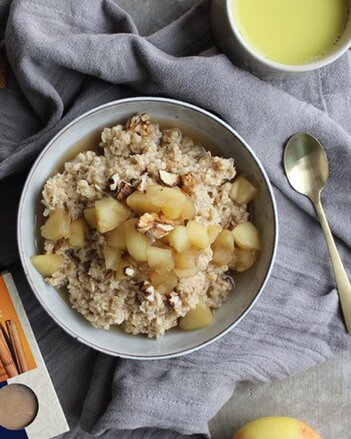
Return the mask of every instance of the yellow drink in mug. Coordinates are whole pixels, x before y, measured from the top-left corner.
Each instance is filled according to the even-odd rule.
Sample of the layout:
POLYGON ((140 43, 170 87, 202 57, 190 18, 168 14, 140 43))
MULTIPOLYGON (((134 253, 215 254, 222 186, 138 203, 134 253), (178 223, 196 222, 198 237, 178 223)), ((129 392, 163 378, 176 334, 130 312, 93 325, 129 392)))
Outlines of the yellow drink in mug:
POLYGON ((281 64, 292 65, 301 65, 318 59, 330 51, 343 34, 349 19, 350 9, 350 0, 231 0, 231 14, 242 37, 257 53, 266 58, 281 64))

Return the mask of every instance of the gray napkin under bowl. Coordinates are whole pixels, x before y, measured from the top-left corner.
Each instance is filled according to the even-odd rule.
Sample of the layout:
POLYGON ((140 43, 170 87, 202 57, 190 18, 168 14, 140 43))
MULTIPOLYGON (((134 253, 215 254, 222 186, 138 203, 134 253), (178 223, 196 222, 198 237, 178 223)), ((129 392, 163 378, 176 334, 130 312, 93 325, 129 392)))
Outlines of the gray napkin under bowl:
POLYGON ((348 54, 324 69, 296 76, 273 75, 260 78, 235 66, 214 48, 209 23, 209 1, 202 1, 180 19, 147 38, 140 37, 131 19, 111 0, 3 0, 0 4, 0 33, 4 33, 7 58, 7 87, 0 90, 0 204, 3 208, 0 220, 0 265, 14 274, 18 287, 72 430, 64 437, 71 438, 89 437, 85 430, 105 438, 151 438, 208 437, 208 421, 230 397, 237 384, 242 381, 260 382, 284 378, 318 364, 351 348, 351 339, 345 332, 327 251, 321 231, 310 203, 291 189, 284 176, 282 165, 283 145, 293 133, 303 131, 313 134, 325 145, 330 163, 330 181, 324 193, 325 207, 345 265, 351 265, 350 207, 351 161, 351 68, 348 54), (73 118, 94 107, 112 100, 133 95, 167 96, 190 102, 217 114, 235 128, 250 144, 265 167, 275 190, 280 220, 280 246, 274 270, 264 293, 254 308, 236 328, 213 345, 187 356, 168 360, 145 362, 118 359, 98 354, 65 334, 42 310, 25 280, 18 258, 15 235, 16 209, 25 177, 31 164, 48 140, 73 118))

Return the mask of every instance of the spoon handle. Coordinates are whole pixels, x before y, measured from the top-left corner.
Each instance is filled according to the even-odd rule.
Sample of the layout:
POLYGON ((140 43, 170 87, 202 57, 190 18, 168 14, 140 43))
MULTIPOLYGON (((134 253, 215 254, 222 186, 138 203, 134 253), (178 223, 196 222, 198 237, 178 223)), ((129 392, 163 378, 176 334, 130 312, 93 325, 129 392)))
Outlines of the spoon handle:
POLYGON ((331 259, 335 278, 345 322, 348 333, 351 333, 351 285, 337 249, 322 205, 320 196, 313 202, 320 221, 323 232, 325 236, 331 259))

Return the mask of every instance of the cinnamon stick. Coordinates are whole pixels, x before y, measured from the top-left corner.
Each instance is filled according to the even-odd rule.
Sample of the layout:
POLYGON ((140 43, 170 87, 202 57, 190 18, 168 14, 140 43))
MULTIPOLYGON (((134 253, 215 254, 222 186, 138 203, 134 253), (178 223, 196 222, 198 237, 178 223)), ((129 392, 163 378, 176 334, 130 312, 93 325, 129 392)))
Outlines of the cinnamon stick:
POLYGON ((12 320, 6 320, 6 325, 11 342, 19 372, 19 373, 23 373, 29 370, 28 362, 26 356, 24 349, 18 330, 16 323, 12 320))
POLYGON ((7 379, 8 377, 5 369, 0 359, 0 382, 1 382, 7 379))
POLYGON ((0 326, 0 360, 2 363, 7 374, 10 378, 18 375, 18 371, 8 345, 3 332, 3 330, 0 326))

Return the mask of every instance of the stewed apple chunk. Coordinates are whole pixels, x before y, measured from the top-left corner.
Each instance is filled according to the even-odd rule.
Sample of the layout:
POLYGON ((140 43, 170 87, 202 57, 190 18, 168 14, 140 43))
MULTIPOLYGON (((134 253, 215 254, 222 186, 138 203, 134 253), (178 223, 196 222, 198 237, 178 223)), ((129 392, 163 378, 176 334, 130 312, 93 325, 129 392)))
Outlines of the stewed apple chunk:
POLYGON ((54 273, 59 269, 63 262, 63 256, 56 254, 46 254, 42 255, 38 255, 31 257, 31 261, 33 265, 38 271, 42 275, 46 277, 50 276, 54 273))
POLYGON ((184 205, 182 208, 180 215, 181 219, 186 220, 193 220, 196 215, 196 211, 195 206, 193 201, 190 197, 186 195, 186 200, 184 205))
POLYGON ((151 200, 156 206, 175 209, 177 208, 181 208, 184 206, 187 199, 185 194, 178 187, 168 188, 170 187, 165 187, 158 185, 151 185, 146 190, 146 194, 150 196, 151 200))
POLYGON ((234 248, 234 239, 233 235, 229 230, 225 229, 223 229, 219 234, 214 243, 213 244, 214 247, 220 247, 227 250, 231 252, 233 252, 234 248))
POLYGON ((135 229, 138 219, 131 219, 125 222, 126 242, 127 251, 134 260, 140 262, 147 261, 148 257, 147 250, 151 247, 151 242, 149 238, 144 234, 140 233, 135 229))
POLYGON ((222 247, 218 246, 213 249, 213 251, 212 262, 216 265, 220 267, 227 265, 231 262, 233 256, 233 252, 226 249, 222 247))
POLYGON ((182 269, 175 268, 174 271, 177 276, 179 279, 183 279, 190 278, 196 275, 200 272, 200 268, 195 266, 195 267, 190 268, 182 269))
POLYGON ((106 269, 110 269, 114 271, 117 271, 120 263, 121 261, 121 253, 118 249, 105 245, 103 249, 103 251, 105 262, 106 269))
POLYGON ((126 238, 125 223, 121 223, 118 227, 107 233, 107 242, 109 246, 117 248, 123 251, 127 249, 126 242, 126 238))
POLYGON ((100 233, 105 233, 115 228, 125 221, 130 217, 130 213, 129 209, 125 207, 122 203, 115 199, 111 197, 107 197, 102 199, 95 202, 96 215, 97 221, 97 228, 100 233))
POLYGON ((207 231, 208 231, 209 241, 211 245, 214 241, 215 241, 219 234, 222 230, 222 227, 218 225, 209 225, 207 231))
POLYGON ((186 226, 188 235, 190 242, 194 247, 199 249, 203 249, 209 246, 209 238, 207 230, 207 228, 203 225, 198 222, 194 221, 189 221, 186 226))
POLYGON ((138 214, 141 215, 148 212, 151 213, 153 212, 158 213, 161 211, 161 208, 153 203, 150 197, 150 196, 145 193, 136 191, 136 192, 132 193, 127 199, 127 205, 134 211, 138 214))
POLYGON ((175 264, 174 260, 174 256, 172 250, 170 249, 155 247, 149 247, 147 251, 147 259, 148 265, 154 269, 159 273, 167 272, 173 269, 175 264))
POLYGON ((157 273, 155 272, 151 274, 150 279, 153 286, 162 294, 172 291, 176 287, 178 283, 178 279, 176 275, 173 271, 168 271, 170 272, 157 273))
POLYGON ((250 202, 256 195, 258 191, 256 187, 247 179, 239 175, 234 181, 230 192, 230 196, 232 200, 239 204, 246 204, 250 202))
POLYGON ((186 226, 181 226, 176 226, 174 230, 166 236, 166 238, 170 245, 179 253, 183 252, 189 249, 190 249, 191 245, 186 226))
POLYGON ((187 250, 186 251, 179 253, 175 255, 175 265, 177 269, 183 269, 194 268, 196 265, 196 256, 193 250, 187 250))
POLYGON ((197 305, 195 309, 190 310, 184 317, 180 318, 179 323, 179 327, 184 330, 194 330, 204 328, 208 326, 213 323, 213 315, 208 305, 204 301, 200 301, 197 305))
POLYGON ((74 220, 71 224, 71 228, 70 233, 68 238, 69 242, 69 244, 73 247, 81 248, 84 247, 85 243, 85 239, 86 229, 87 226, 85 221, 81 218, 74 220))
POLYGON ((58 240, 62 238, 66 238, 70 235, 71 225, 69 214, 62 208, 58 208, 50 213, 49 217, 41 228, 41 234, 45 239, 52 240, 58 240))
POLYGON ((232 232, 235 242, 239 247, 243 249, 260 250, 261 248, 261 241, 259 232, 255 226, 251 222, 247 221, 249 222, 241 223, 234 228, 232 232))
POLYGON ((97 228, 97 222, 96 211, 95 207, 91 207, 93 208, 86 208, 83 213, 86 220, 90 227, 90 228, 95 229, 97 228))
POLYGON ((230 268, 238 272, 242 272, 247 270, 253 266, 256 261, 257 257, 257 252, 254 250, 237 248, 234 253, 233 259, 229 265, 230 268))

